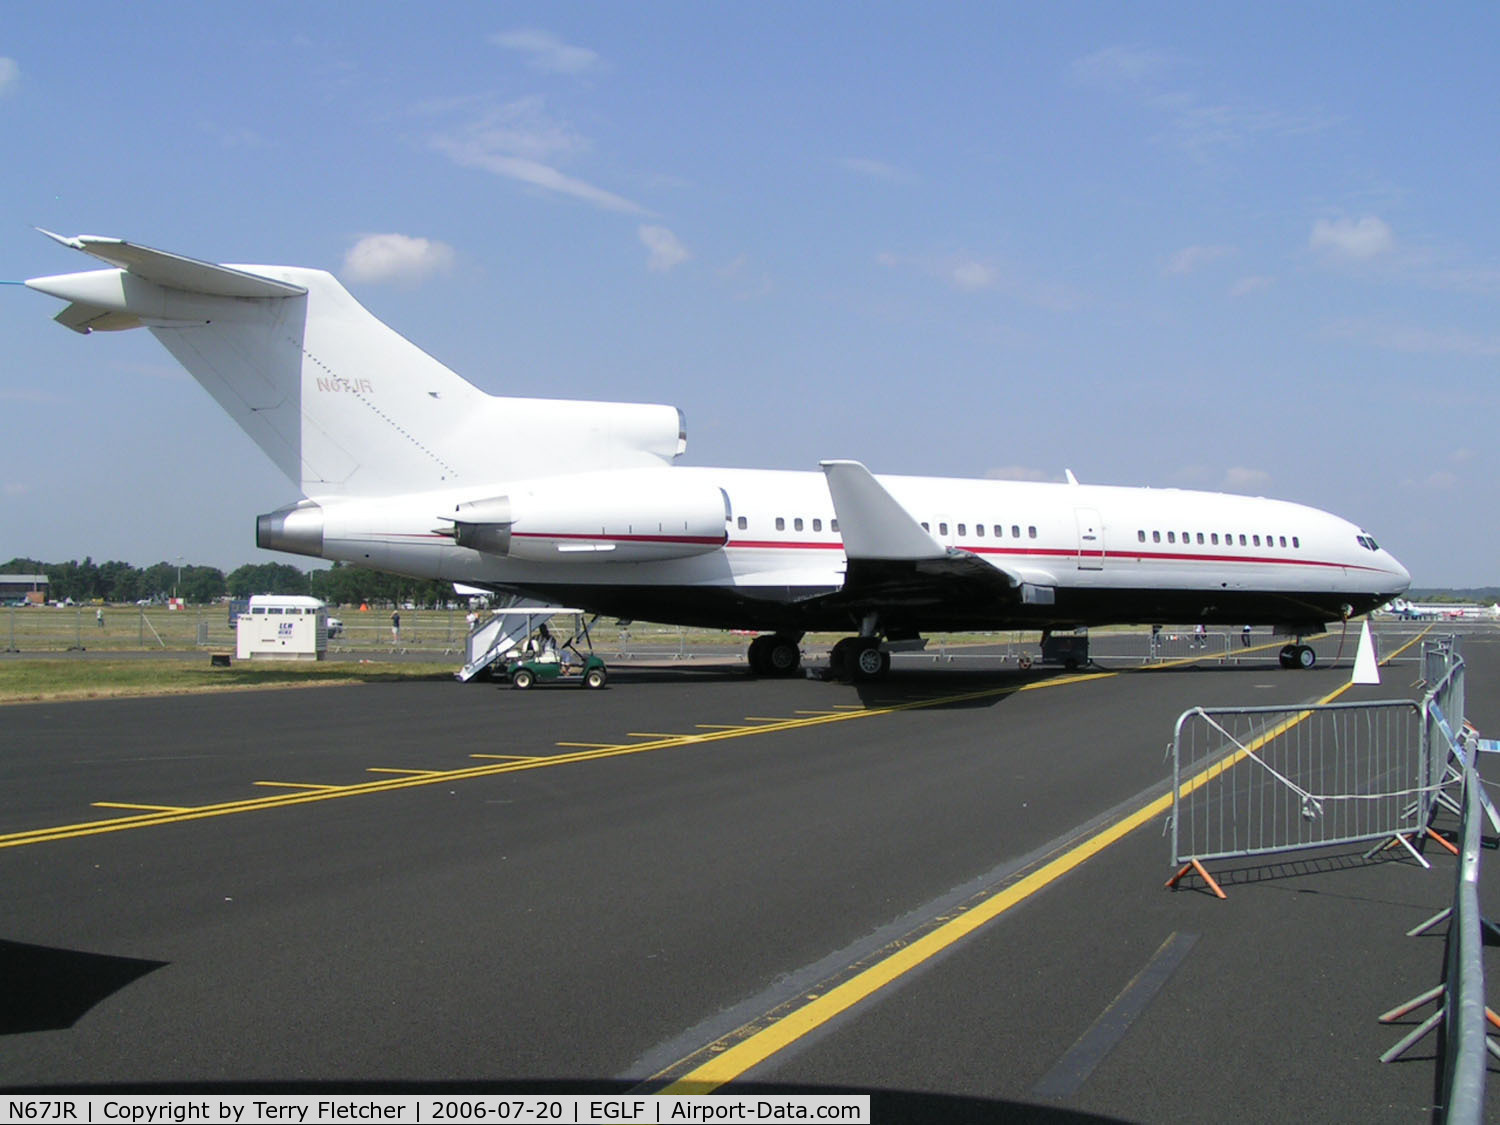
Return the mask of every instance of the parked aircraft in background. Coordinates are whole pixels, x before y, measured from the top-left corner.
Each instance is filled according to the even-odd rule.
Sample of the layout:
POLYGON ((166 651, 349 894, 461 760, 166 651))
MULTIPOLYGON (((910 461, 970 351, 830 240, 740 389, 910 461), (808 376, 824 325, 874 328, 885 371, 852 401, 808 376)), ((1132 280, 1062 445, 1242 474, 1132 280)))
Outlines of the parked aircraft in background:
POLYGON ((1416 603, 1397 597, 1387 605, 1374 611, 1379 614, 1392 616, 1406 620, 1500 620, 1500 604, 1485 605, 1473 603, 1416 603))
POLYGON ((79 333, 147 327, 300 489, 304 499, 257 518, 260 547, 542 599, 613 616, 695 626, 762 630, 749 647, 750 665, 761 674, 794 674, 805 631, 849 631, 831 652, 835 670, 858 679, 884 675, 892 648, 919 644, 923 630, 1053 629, 1116 623, 1262 624, 1299 639, 1282 650, 1283 665, 1311 667, 1316 656, 1299 638, 1388 601, 1409 587, 1408 571, 1361 528, 1325 511, 1277 500, 1193 491, 1065 484, 874 475, 856 460, 824 460, 819 473, 675 466, 687 443, 681 411, 667 406, 489 396, 375 319, 326 271, 280 266, 216 265, 110 238, 48 236, 107 262, 112 268, 32 279, 27 286, 69 302, 56 319, 79 333), (575 456, 565 472, 541 466, 503 434, 570 434, 575 456))

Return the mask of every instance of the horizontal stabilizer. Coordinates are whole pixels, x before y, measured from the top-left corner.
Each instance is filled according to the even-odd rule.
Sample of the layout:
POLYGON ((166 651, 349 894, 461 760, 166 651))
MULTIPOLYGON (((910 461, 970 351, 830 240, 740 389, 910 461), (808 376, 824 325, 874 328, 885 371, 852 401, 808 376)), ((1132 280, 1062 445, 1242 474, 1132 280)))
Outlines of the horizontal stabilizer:
POLYGON ((847 460, 821 461, 837 518, 846 556, 850 559, 908 560, 944 558, 947 552, 873 476, 861 462, 847 460))
POLYGON ((212 296, 247 298, 292 297, 307 293, 305 288, 221 265, 202 261, 116 239, 93 236, 66 237, 38 228, 41 232, 64 246, 83 251, 109 264, 163 287, 212 296))
POLYGON ((85 335, 95 331, 127 330, 139 327, 141 323, 140 318, 132 314, 74 301, 53 318, 58 324, 85 335))

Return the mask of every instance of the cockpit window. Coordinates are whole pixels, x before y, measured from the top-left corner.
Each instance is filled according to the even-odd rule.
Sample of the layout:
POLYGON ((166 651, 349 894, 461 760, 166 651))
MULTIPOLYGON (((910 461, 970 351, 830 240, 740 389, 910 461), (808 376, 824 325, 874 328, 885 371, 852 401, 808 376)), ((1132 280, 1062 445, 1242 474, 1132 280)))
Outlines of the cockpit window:
POLYGON ((1379 551, 1380 549, 1376 541, 1370 536, 1365 534, 1357 535, 1357 540, 1360 545, 1371 551, 1379 551))

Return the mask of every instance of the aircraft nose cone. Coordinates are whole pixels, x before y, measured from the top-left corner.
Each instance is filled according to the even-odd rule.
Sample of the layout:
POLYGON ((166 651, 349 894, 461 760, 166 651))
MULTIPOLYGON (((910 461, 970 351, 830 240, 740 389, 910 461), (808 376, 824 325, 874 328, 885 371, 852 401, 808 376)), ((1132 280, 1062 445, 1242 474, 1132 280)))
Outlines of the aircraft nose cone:
POLYGON ((1392 597, 1405 592, 1411 585, 1411 576, 1407 569, 1392 556, 1388 554, 1387 558, 1389 564, 1388 569, 1392 579, 1392 597))

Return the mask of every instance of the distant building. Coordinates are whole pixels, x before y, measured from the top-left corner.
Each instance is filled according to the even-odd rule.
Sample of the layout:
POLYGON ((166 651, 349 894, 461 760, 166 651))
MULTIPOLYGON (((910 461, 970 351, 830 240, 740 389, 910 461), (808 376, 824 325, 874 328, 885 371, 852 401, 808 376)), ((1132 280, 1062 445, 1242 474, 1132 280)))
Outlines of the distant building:
POLYGON ((18 601, 28 601, 38 604, 45 604, 47 599, 48 579, 45 574, 0 574, 0 604, 18 601))

